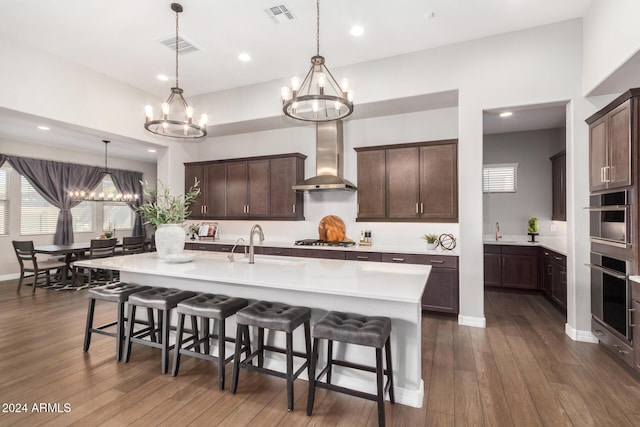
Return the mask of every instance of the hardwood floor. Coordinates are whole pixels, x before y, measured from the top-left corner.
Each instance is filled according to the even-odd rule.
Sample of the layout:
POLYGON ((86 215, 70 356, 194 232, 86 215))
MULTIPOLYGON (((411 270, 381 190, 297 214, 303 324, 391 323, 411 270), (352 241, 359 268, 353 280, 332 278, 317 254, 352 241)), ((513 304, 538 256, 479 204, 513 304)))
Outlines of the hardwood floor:
MULTIPOLYGON (((0 283, 0 394, 3 406, 0 416, 0 425, 66 425, 143 426, 160 425, 281 426, 377 426, 376 403, 318 389, 313 417, 306 417, 307 382, 295 381, 295 411, 287 413, 285 383, 281 379, 243 371, 237 395, 218 391, 214 364, 184 356, 178 378, 160 374, 160 356, 158 350, 136 346, 130 364, 115 363, 113 339, 94 335, 89 353, 82 352, 83 331, 86 313, 86 292, 64 293, 40 289, 34 297, 27 286, 18 296, 14 281, 0 283), (33 403, 59 404, 59 412, 33 412, 33 403), (28 413, 6 413, 7 404, 24 404, 28 405, 28 413), (70 411, 64 412, 64 404, 68 404, 70 411)), ((564 335, 564 317, 541 296, 487 292, 485 307, 488 327, 484 329, 459 326, 455 317, 423 315, 423 376, 425 384, 425 402, 421 409, 387 403, 387 426, 640 426, 640 381, 598 345, 574 342, 564 335)), ((96 322, 108 322, 114 313, 112 307, 98 303, 96 322)), ((231 368, 229 364, 227 371, 229 385, 231 368)))

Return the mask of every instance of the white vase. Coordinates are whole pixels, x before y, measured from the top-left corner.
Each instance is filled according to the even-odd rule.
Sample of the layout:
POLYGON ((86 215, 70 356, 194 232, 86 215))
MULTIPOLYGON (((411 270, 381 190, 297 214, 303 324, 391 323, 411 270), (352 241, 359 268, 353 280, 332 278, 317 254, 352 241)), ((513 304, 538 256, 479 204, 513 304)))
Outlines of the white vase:
POLYGON ((184 249, 185 239, 185 232, 180 224, 160 224, 155 232, 155 242, 158 258, 163 259, 169 255, 182 253, 184 249))
POLYGON ((428 250, 435 250, 437 246, 437 242, 435 243, 427 243, 426 245, 428 250))

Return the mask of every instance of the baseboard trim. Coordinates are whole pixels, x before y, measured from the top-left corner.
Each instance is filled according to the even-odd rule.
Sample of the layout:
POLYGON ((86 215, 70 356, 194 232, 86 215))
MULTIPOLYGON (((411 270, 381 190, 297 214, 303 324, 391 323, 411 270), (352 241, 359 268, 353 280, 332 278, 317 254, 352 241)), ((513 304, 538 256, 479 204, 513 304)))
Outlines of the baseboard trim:
POLYGON ((575 329, 567 323, 565 325, 565 331, 566 335, 570 337, 572 340, 581 342, 594 343, 598 343, 599 341, 597 337, 590 331, 584 330, 579 330, 575 329))
POLYGON ((19 273, 11 273, 13 274, 0 275, 0 281, 5 281, 17 279, 21 276, 20 275, 19 273))
POLYGON ((460 315, 458 317, 458 322, 460 325, 476 327, 481 328, 486 328, 486 319, 483 315, 483 317, 476 317, 460 315))

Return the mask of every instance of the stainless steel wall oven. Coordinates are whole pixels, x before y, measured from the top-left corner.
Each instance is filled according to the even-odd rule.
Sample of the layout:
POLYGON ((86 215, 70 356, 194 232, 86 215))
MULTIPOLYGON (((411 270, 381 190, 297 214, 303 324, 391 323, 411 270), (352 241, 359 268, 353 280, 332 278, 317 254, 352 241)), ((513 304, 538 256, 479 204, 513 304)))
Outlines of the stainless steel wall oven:
POLYGON ((629 277, 632 273, 633 265, 632 261, 613 258, 603 254, 591 252, 591 261, 588 265, 591 269, 591 310, 594 317, 604 324, 621 339, 631 343, 632 337, 632 331, 630 327, 631 301, 629 277))
POLYGON ((631 247, 632 238, 631 227, 630 200, 628 191, 618 191, 609 193, 594 195, 590 196, 590 206, 587 208, 590 212, 590 240, 596 243, 600 243, 625 248, 631 247))

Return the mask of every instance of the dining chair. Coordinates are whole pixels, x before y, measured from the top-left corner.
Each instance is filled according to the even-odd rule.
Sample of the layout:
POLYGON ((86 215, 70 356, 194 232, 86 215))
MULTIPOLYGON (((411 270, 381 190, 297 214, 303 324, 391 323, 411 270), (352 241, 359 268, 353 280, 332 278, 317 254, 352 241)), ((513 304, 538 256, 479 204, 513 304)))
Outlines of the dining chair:
POLYGON ((124 237, 122 247, 122 255, 127 255, 143 253, 144 252, 145 238, 144 236, 133 236, 131 237, 124 237))
POLYGON ((12 241, 13 246, 20 266, 20 276, 17 289, 19 293, 25 277, 33 277, 33 285, 32 294, 35 294, 36 286, 40 278, 44 277, 47 285, 50 285, 50 270, 58 270, 61 276, 67 265, 63 262, 51 260, 45 261, 38 261, 35 253, 33 241, 12 241), (33 273, 29 276, 26 276, 25 273, 33 273))
MULTIPOLYGON (((107 270, 85 267, 79 267, 74 265, 73 272, 72 282, 75 286, 76 282, 80 277, 84 283, 85 278, 90 289, 94 277, 99 282, 102 284, 110 283, 114 281, 114 277, 113 270, 107 270)), ((117 242, 117 238, 113 238, 109 239, 92 239, 90 242, 89 259, 96 259, 113 257, 115 253, 115 249, 117 242)))

